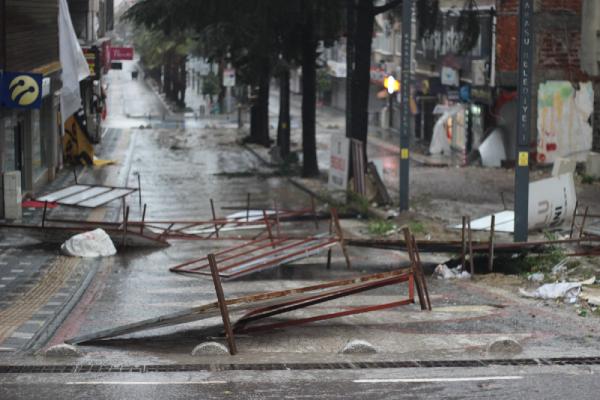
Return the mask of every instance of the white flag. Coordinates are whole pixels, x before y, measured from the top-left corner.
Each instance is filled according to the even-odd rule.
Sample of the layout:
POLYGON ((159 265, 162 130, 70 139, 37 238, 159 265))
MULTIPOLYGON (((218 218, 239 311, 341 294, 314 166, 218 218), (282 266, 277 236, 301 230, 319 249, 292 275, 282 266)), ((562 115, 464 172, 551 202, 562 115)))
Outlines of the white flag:
POLYGON ((84 79, 90 76, 90 70, 74 30, 69 11, 67 0, 59 0, 59 18, 58 22, 59 30, 59 40, 60 60, 62 67, 62 79, 63 85, 61 93, 61 112, 63 127, 66 120, 82 107, 79 82, 84 79))

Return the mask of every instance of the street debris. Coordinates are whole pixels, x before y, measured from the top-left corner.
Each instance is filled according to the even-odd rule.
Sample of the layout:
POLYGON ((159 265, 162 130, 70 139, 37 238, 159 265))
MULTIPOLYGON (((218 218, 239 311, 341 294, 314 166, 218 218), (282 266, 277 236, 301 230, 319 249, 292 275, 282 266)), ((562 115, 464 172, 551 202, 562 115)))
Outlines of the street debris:
POLYGON ((32 200, 26 200, 22 202, 21 206, 24 208, 37 208, 41 209, 46 207, 48 209, 53 209, 58 207, 59 206, 55 203, 50 203, 32 200))
POLYGON ((506 152, 504 143, 503 132, 500 128, 495 128, 480 145, 478 149, 481 159, 482 166, 487 167, 501 167, 502 161, 506 160, 506 152))
POLYGON ((543 281, 545 278, 545 274, 541 272, 536 272, 538 273, 533 273, 528 276, 528 280, 532 282, 543 282, 543 281))
MULTIPOLYGON (((335 234, 327 234, 323 233, 302 238, 292 238, 273 232, 270 221, 265 212, 263 219, 267 229, 267 237, 249 241, 215 253, 216 261, 218 265, 219 276, 226 279, 237 278, 251 273, 286 264, 309 257, 319 252, 329 249, 336 244, 339 244, 346 259, 347 267, 351 266, 336 211, 332 208, 330 227, 335 234)), ((206 261, 206 256, 174 266, 169 269, 173 272, 206 275, 210 275, 210 265, 206 261)), ((331 252, 328 253, 328 261, 331 257, 331 252)))
MULTIPOLYGON (((379 205, 390 205, 393 203, 388 191, 381 177, 384 174, 380 174, 374 162, 369 162, 367 166, 367 171, 366 175, 370 184, 373 188, 375 193, 373 196, 369 196, 370 199, 379 205)), ((369 190, 366 192, 369 194, 369 190)))
MULTIPOLYGON (((328 235, 323 234, 301 239, 291 239, 283 237, 258 239, 214 253, 218 257, 219 269, 219 276, 226 279, 237 278, 251 273, 286 264, 308 257, 328 249, 332 246, 342 243, 336 238, 328 235)), ((210 275, 209 266, 205 257, 189 261, 170 268, 172 272, 206 275, 210 275)))
MULTIPOLYGON (((254 239, 263 233, 247 236, 240 235, 238 231, 259 230, 267 231, 269 225, 269 229, 279 228, 279 224, 284 221, 320 218, 312 209, 294 210, 260 209, 250 209, 230 214, 223 218, 219 218, 213 213, 213 220, 151 220, 143 221, 144 227, 158 234, 163 238, 177 240, 247 240, 254 239)), ((142 222, 131 222, 132 225, 140 225, 142 222)), ((210 207, 214 211, 213 202, 210 207)))
POLYGON ((451 279, 471 279, 471 274, 465 270, 463 270, 462 266, 457 267, 452 269, 447 267, 448 266, 444 264, 439 264, 434 270, 434 274, 438 279, 442 279, 446 280, 451 279))
POLYGON ((73 206, 88 208, 97 208, 115 200, 123 198, 137 191, 138 188, 104 186, 98 185, 92 185, 76 184, 34 199, 40 202, 57 203, 62 205, 73 206))
POLYGON ((75 235, 62 244, 61 251, 64 255, 75 257, 91 258, 111 256, 116 254, 116 249, 111 239, 105 231, 101 229, 95 229, 95 230, 75 235))
POLYGON ((572 238, 576 232, 579 238, 600 238, 600 215, 590 213, 589 207, 585 207, 583 213, 579 212, 580 205, 577 204, 573 213, 571 227, 569 237, 572 238))
POLYGON ((580 296, 580 298, 586 301, 590 306, 594 306, 596 307, 600 306, 600 289, 596 288, 593 288, 585 287, 582 292, 580 296))
POLYGON ((576 160, 570 159, 571 158, 557 157, 553 164, 552 175, 554 178, 563 174, 574 174, 576 170, 576 166, 577 164, 576 160))
POLYGON ((123 218, 122 222, 111 222, 84 220, 54 219, 47 217, 48 207, 44 206, 41 225, 11 224, 0 224, 0 228, 7 228, 25 232, 29 235, 43 242, 50 243, 63 243, 73 236, 79 234, 97 229, 101 229, 106 232, 114 244, 124 247, 144 247, 155 248, 168 247, 169 243, 160 235, 146 229, 143 221, 144 215, 141 222, 133 224, 129 221, 129 207, 124 205, 123 208, 123 218))
POLYGON ((366 198, 367 193, 365 172, 366 172, 365 164, 364 145, 362 141, 355 139, 350 139, 351 149, 351 154, 353 177, 353 186, 354 192, 366 198))
POLYGON ((556 277, 559 278, 563 277, 567 272, 567 259, 565 258, 553 267, 552 266, 551 274, 556 277))
POLYGON ((208 257, 211 275, 215 289, 217 301, 174 313, 73 338, 66 342, 70 344, 86 343, 151 329, 201 320, 221 315, 231 355, 236 354, 237 349, 233 333, 247 333, 288 327, 301 324, 375 311, 411 304, 415 303, 415 287, 421 310, 431 310, 431 305, 417 247, 413 237, 407 228, 404 233, 409 246, 410 267, 386 272, 360 276, 352 278, 326 282, 311 286, 272 292, 261 293, 232 299, 226 299, 221 283, 215 255, 211 254, 208 257), (406 298, 387 303, 352 307, 340 305, 341 310, 295 319, 288 319, 256 324, 256 322, 275 316, 387 286, 404 282, 408 283, 408 294, 406 298), (230 317, 232 313, 241 314, 234 326, 231 324, 230 317))
MULTIPOLYGON (((528 224, 529 230, 559 227, 571 218, 576 209, 576 196, 574 180, 572 174, 565 174, 533 182, 529 185, 529 191, 530 195, 529 199, 528 224)), ((493 229, 497 232, 513 233, 515 216, 513 210, 508 210, 494 213, 495 223, 493 229)), ((492 228, 492 214, 484 217, 473 220, 471 224, 471 229, 477 231, 490 231, 492 228)), ((450 225, 450 229, 462 229, 462 224, 450 225)))
POLYGON ((558 283, 551 283, 542 285, 534 291, 527 291, 521 288, 519 290, 520 295, 524 297, 548 300, 562 299, 567 303, 572 304, 576 302, 578 297, 581 292, 581 283, 575 282, 562 282, 558 283))
MULTIPOLYGON (((471 229, 475 231, 490 231, 492 227, 492 216, 495 220, 494 228, 495 232, 514 233, 514 211, 507 210, 480 218, 471 221, 471 229)), ((462 229, 464 225, 460 224, 450 226, 451 229, 462 229)))

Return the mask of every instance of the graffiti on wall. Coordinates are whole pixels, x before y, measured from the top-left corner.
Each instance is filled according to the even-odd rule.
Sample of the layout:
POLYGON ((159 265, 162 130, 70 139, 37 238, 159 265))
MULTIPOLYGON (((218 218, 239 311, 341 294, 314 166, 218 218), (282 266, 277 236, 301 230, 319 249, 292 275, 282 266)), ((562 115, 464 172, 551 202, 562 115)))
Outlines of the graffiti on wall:
POLYGON ((594 105, 594 93, 591 81, 575 85, 567 81, 549 81, 540 85, 538 91, 538 116, 537 127, 538 131, 537 150, 537 161, 542 164, 551 164, 559 157, 571 157, 583 161, 592 147, 592 134, 591 117, 594 105))

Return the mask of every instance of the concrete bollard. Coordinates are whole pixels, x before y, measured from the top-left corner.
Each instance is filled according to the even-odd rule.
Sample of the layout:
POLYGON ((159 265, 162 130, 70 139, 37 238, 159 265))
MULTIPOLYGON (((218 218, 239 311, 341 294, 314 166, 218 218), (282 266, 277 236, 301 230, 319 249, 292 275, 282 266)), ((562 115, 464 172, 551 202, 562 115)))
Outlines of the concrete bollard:
POLYGON ((344 354, 372 354, 377 353, 377 349, 373 345, 366 341, 362 340, 350 340, 339 353, 344 354))
POLYGON ((229 354, 227 347, 220 343, 216 342, 204 342, 194 348, 191 353, 192 356, 215 355, 222 355, 229 354))
POLYGON ((518 341, 508 337, 500 338, 494 341, 488 345, 487 352, 492 354, 496 354, 513 355, 521 353, 523 351, 522 347, 518 341))
POLYGON ((68 357, 80 357, 84 354, 75 346, 66 344, 62 344, 56 345, 50 347, 45 351, 44 355, 47 357, 57 358, 68 357))

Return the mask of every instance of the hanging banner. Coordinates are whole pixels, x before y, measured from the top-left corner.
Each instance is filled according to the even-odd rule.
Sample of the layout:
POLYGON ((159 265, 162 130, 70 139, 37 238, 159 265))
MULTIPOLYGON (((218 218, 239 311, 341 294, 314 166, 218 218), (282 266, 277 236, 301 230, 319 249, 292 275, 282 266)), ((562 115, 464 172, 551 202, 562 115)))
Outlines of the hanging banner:
POLYGON ((1 92, 1 102, 3 107, 11 109, 38 109, 41 107, 43 78, 43 74, 34 74, 22 72, 4 72, 0 80, 1 92))

